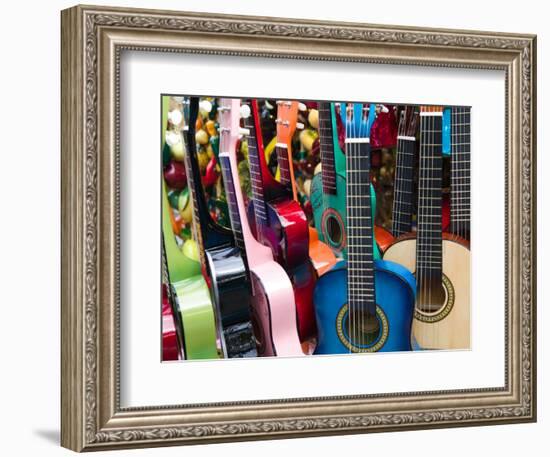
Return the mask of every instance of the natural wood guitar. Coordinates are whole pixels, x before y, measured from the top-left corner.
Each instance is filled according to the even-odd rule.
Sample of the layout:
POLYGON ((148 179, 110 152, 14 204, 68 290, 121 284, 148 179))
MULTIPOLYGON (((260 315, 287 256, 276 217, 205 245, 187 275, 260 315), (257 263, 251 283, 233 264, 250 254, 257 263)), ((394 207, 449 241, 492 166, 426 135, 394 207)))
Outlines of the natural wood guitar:
POLYGON ((414 349, 470 349, 470 253, 467 241, 457 236, 442 233, 442 212, 441 208, 442 190, 442 108, 433 106, 422 106, 420 112, 420 152, 417 232, 404 235, 398 238, 385 252, 384 259, 394 261, 415 272, 417 289, 412 335, 414 349))

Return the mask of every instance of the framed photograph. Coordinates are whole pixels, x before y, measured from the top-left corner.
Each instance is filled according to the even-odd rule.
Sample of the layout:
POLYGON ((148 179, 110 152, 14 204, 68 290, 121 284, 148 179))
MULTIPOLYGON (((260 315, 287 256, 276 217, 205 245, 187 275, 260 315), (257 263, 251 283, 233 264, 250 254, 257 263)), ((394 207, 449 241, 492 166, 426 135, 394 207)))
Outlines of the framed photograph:
POLYGON ((536 421, 536 36, 530 35, 83 6, 62 11, 62 445, 75 451, 536 421))

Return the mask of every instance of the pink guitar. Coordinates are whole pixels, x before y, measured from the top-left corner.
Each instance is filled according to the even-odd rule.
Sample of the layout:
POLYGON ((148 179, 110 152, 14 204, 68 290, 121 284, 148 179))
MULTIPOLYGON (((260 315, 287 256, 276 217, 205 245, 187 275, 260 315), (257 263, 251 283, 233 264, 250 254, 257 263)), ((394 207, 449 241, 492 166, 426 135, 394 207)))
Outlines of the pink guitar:
POLYGON ((252 303, 252 318, 259 356, 293 356, 304 355, 298 335, 295 298, 292 285, 286 272, 274 259, 271 249, 257 241, 253 236, 247 219, 244 201, 240 187, 237 164, 236 149, 239 133, 244 130, 239 128, 240 112, 240 100, 222 98, 218 107, 220 128, 220 161, 232 228, 238 246, 244 246, 243 255, 248 265, 253 292, 252 303))

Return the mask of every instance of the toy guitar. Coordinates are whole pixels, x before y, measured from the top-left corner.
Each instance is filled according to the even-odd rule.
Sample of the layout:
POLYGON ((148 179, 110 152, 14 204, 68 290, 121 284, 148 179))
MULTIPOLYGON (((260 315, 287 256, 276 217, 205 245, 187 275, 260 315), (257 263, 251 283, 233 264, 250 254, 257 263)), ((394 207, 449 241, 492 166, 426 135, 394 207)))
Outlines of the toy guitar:
POLYGON ((318 106, 319 116, 319 135, 321 166, 321 173, 317 173, 313 178, 311 190, 311 201, 313 210, 315 226, 318 230, 319 240, 326 243, 335 253, 347 258, 346 219, 346 178, 345 155, 341 149, 338 140, 334 109, 334 104, 329 102, 319 102, 318 106))
POLYGON ((163 245, 162 250, 162 256, 163 262, 161 267, 162 271, 162 361, 174 361, 184 359, 185 355, 183 351, 183 347, 181 331, 181 323, 178 318, 178 314, 175 308, 176 301, 173 295, 173 290, 170 284, 166 264, 166 258, 163 245))
POLYGON ((451 205, 450 232, 460 236, 466 240, 470 239, 470 107, 451 107, 451 205))
POLYGON ((218 334, 225 358, 256 356, 256 352, 251 320, 250 301, 251 291, 245 266, 240 249, 236 246, 232 231, 215 223, 210 215, 201 181, 200 169, 196 154, 195 127, 199 109, 199 97, 190 97, 184 104, 185 119, 184 138, 186 147, 185 162, 187 170, 189 189, 192 199, 199 245, 199 254, 209 280, 212 299, 217 311, 218 334))
POLYGON ((411 349, 410 336, 416 285, 413 275, 405 268, 395 263, 382 260, 374 260, 374 238, 370 183, 370 157, 368 105, 359 103, 349 104, 347 111, 346 134, 346 154, 348 175, 347 184, 348 261, 340 263, 318 280, 314 295, 319 336, 315 354, 327 354, 357 352, 400 351, 411 349))
POLYGON ((211 299, 209 289, 202 274, 200 262, 188 256, 179 248, 174 237, 169 214, 172 210, 168 202, 165 183, 163 179, 162 192, 162 229, 169 280, 174 289, 178 308, 180 312, 183 331, 186 359, 203 359, 220 358, 220 353, 217 342, 217 326, 214 311, 214 305, 211 299))
POLYGON ((346 183, 345 155, 339 146, 334 104, 329 102, 319 102, 318 106, 319 116, 319 138, 321 162, 321 172, 315 175, 312 182, 311 197, 315 226, 318 230, 319 240, 326 243, 335 253, 347 258, 346 219, 345 201, 346 197, 345 189, 346 183))
POLYGON ((249 133, 247 137, 251 181, 252 199, 248 209, 248 219, 255 238, 263 244, 271 248, 275 259, 285 268, 293 286, 297 312, 298 328, 301 341, 303 342, 315 336, 316 332, 315 318, 313 306, 313 294, 316 278, 316 273, 310 260, 308 251, 309 241, 309 230, 306 216, 297 201, 288 198, 287 189, 273 178, 267 167, 261 135, 256 136, 256 132, 261 132, 259 111, 256 99, 250 101, 252 116, 245 119, 244 124, 249 133))
MULTIPOLYGON (((319 129, 321 164, 321 173, 317 173, 312 180, 311 197, 315 226, 318 230, 319 240, 326 243, 333 250, 335 254, 347 259, 346 216, 346 157, 339 144, 334 103, 326 102, 319 102, 319 129)), ((374 189, 371 185, 371 191, 373 219, 376 212, 376 202, 374 189)), ((377 245, 375 245, 375 258, 380 259, 380 252, 377 245)), ((375 110, 369 110, 372 124, 374 118, 375 110)))
POLYGON ((435 106, 422 106, 420 110, 420 158, 417 233, 416 234, 403 235, 385 252, 384 259, 395 261, 416 272, 417 290, 413 328, 413 344, 423 349, 465 349, 470 347, 470 254, 467 241, 455 235, 442 234, 442 212, 441 208, 442 182, 442 108, 435 106))
POLYGON ((413 172, 416 142, 416 135, 418 124, 419 115, 414 106, 406 106, 401 112, 400 120, 398 130, 398 138, 396 158, 396 166, 394 186, 394 196, 392 212, 392 234, 396 237, 412 231, 413 201, 413 172))
POLYGON ((253 293, 251 306, 252 310, 254 330, 257 342, 258 356, 289 356, 304 355, 299 339, 293 288, 288 276, 281 265, 274 260, 271 249, 258 242, 253 236, 247 220, 243 196, 240 188, 236 152, 236 144, 239 136, 240 100, 223 98, 218 109, 220 128, 220 152, 219 156, 228 204, 231 223, 235 236, 236 245, 241 248, 249 270, 253 293))
MULTIPOLYGON (((294 176, 294 168, 292 158, 292 151, 291 147, 292 139, 298 125, 297 121, 299 105, 298 101, 277 101, 277 140, 276 149, 277 159, 280 171, 280 182, 291 189, 293 199, 298 203, 297 188, 294 176)), ((319 276, 328 270, 338 261, 329 246, 319 240, 319 236, 317 230, 312 227, 308 227, 309 233, 309 256, 319 276)))

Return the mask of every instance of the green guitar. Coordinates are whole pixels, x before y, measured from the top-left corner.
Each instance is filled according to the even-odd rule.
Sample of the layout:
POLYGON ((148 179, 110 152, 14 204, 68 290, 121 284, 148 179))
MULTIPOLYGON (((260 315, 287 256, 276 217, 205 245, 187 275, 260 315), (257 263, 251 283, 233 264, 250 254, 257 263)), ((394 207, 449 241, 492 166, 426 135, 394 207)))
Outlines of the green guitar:
MULTIPOLYGON (((180 249, 174 235, 170 218, 172 209, 167 196, 166 183, 162 178, 162 229, 169 280, 175 291, 177 305, 181 318, 186 359, 205 359, 220 358, 220 352, 218 346, 214 308, 208 286, 202 274, 201 265, 197 257, 192 253, 193 249, 180 249)), ((166 110, 166 102, 163 110, 166 110)), ((194 243, 190 240, 190 246, 194 243)))
MULTIPOLYGON (((319 239, 327 244, 336 255, 340 255, 347 260, 346 207, 346 157, 339 145, 335 104, 328 102, 319 102, 319 133, 321 160, 321 172, 316 174, 312 180, 311 193, 311 201, 314 218, 314 223, 319 235, 319 239)), ((372 214, 373 220, 376 212, 376 201, 374 189, 371 184, 370 190, 372 202, 372 214)), ((368 122, 372 125, 375 115, 375 105, 370 105, 368 122)), ((375 242, 374 247, 374 258, 380 260, 381 256, 378 247, 375 242)))

